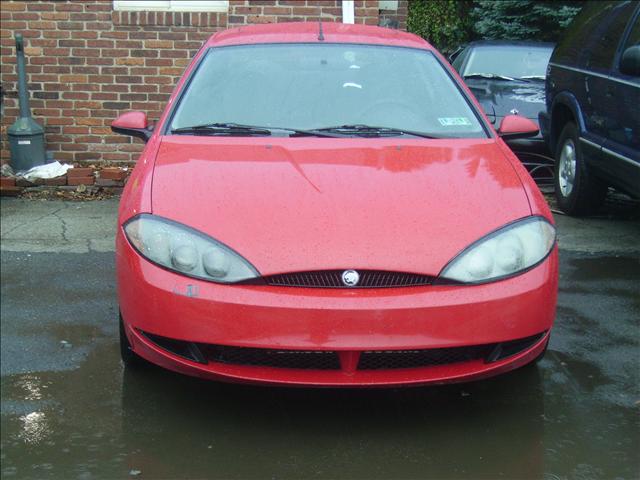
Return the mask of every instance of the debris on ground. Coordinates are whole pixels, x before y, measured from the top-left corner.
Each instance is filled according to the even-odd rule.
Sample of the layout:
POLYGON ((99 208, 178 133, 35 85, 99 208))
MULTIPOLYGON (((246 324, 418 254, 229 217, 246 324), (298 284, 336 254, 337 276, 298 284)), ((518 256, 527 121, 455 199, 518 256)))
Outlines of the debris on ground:
POLYGON ((4 196, 20 196, 24 198, 51 199, 87 200, 99 200, 121 194, 131 172, 131 167, 122 165, 118 166, 106 165, 99 166, 93 165, 71 165, 54 162, 48 164, 35 167, 25 172, 14 172, 9 164, 2 165, 1 174, 0 194, 4 196))
POLYGON ((3 164, 0 168, 0 175, 3 177, 15 177, 15 174, 10 164, 3 164))
POLYGON ((23 189, 19 197, 28 199, 55 200, 84 201, 90 201, 103 200, 119 196, 122 192, 122 187, 104 187, 79 185, 76 187, 36 187, 23 189))
POLYGON ((27 171, 17 172, 16 176, 21 177, 29 181, 33 181, 37 179, 50 179, 65 176, 68 170, 73 168, 73 166, 69 164, 62 164, 56 160, 54 162, 33 167, 27 171))

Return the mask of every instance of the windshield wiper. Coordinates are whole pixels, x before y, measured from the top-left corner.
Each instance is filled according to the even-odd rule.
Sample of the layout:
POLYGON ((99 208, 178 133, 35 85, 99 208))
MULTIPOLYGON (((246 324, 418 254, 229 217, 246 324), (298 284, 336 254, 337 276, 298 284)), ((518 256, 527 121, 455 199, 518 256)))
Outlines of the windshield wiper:
POLYGON ((183 133, 188 134, 201 134, 206 135, 210 134, 233 135, 250 135, 267 136, 271 135, 270 129, 262 127, 232 123, 210 123, 204 124, 183 127, 172 129, 170 133, 179 134, 183 133))
POLYGON ((334 138, 344 136, 340 135, 322 132, 318 132, 313 130, 304 130, 286 127, 272 127, 248 125, 226 122, 221 123, 211 123, 184 127, 176 128, 171 130, 172 134, 218 135, 227 136, 272 136, 275 132, 279 131, 292 133, 297 135, 308 136, 329 137, 334 138))
POLYGON ((344 134, 349 134, 369 137, 400 136, 406 135, 432 139, 441 138, 426 133, 413 131, 391 127, 382 127, 359 124, 348 125, 344 125, 318 128, 311 130, 313 132, 336 132, 344 134))
POLYGON ((528 75, 526 76, 518 77, 517 80, 522 80, 526 81, 535 80, 541 80, 543 81, 547 78, 543 75, 528 75))
POLYGON ((501 75, 489 73, 471 73, 469 74, 463 75, 463 79, 472 78, 495 79, 501 80, 512 81, 517 80, 511 77, 501 75))

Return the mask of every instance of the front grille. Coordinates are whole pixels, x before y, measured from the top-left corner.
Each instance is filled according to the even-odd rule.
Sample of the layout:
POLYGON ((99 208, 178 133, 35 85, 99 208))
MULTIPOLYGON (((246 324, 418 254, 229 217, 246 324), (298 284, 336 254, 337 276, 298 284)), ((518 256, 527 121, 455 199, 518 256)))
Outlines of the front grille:
POLYGON ((339 358, 335 352, 331 351, 281 350, 277 349, 267 349, 198 344, 199 348, 207 359, 214 362, 237 365, 258 366, 295 369, 338 370, 340 366, 339 358))
POLYGON ((345 270, 327 270, 325 271, 319 271, 297 272, 267 276, 262 278, 268 285, 277 286, 303 287, 322 288, 384 288, 418 286, 430 285, 433 280, 432 276, 410 273, 369 270, 358 270, 360 277, 358 284, 354 287, 346 287, 342 280, 342 275, 345 270))

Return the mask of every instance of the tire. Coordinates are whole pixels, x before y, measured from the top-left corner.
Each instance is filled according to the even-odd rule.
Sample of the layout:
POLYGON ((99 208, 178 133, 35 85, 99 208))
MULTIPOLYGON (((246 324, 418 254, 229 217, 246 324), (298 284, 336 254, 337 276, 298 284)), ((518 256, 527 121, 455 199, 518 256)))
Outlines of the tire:
POLYGON ((119 333, 120 355, 125 368, 137 368, 141 366, 146 362, 132 350, 131 346, 125 332, 123 320, 121 314, 119 317, 119 333))
POLYGON ((555 156, 555 193, 558 205, 561 210, 569 215, 578 216, 595 212, 602 204, 607 192, 607 185, 589 171, 582 150, 579 140, 578 129, 574 123, 566 123, 560 135, 555 156))

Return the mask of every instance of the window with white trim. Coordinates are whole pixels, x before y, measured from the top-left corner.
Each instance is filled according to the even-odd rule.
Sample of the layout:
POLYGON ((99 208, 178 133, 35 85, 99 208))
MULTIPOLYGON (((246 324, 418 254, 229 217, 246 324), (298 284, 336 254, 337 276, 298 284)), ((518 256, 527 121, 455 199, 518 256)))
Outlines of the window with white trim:
POLYGON ((182 12, 218 12, 227 13, 229 5, 228 0, 113 0, 114 10, 125 11, 159 11, 182 12))

